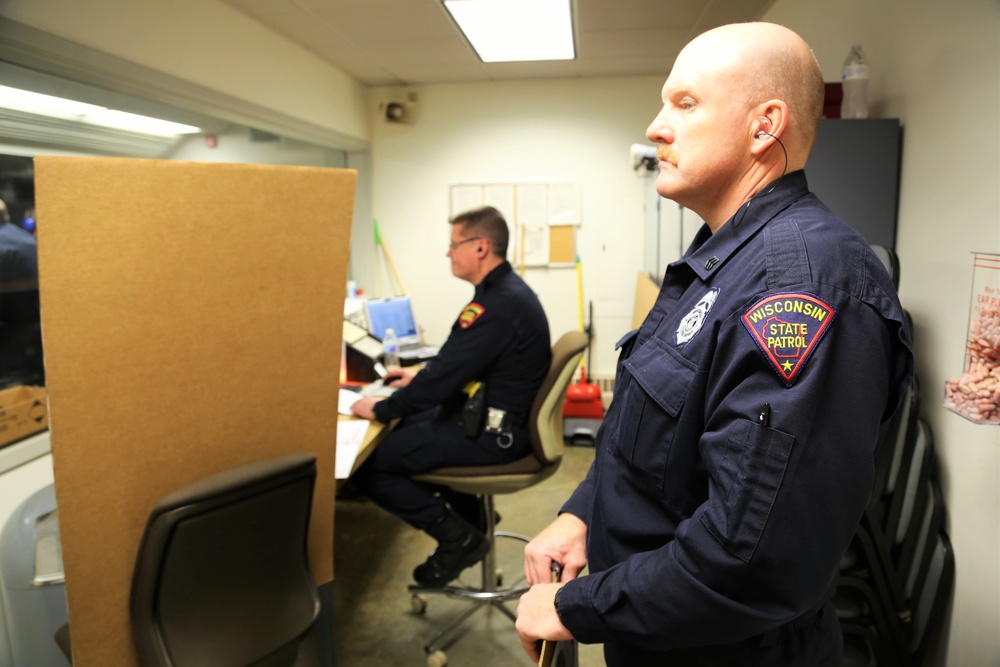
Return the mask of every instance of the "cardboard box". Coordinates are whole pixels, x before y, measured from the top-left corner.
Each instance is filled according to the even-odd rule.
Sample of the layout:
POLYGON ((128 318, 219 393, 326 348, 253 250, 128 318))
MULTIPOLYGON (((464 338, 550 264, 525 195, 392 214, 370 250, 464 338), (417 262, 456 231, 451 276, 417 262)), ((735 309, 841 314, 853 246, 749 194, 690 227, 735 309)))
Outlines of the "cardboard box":
POLYGON ((46 391, 44 387, 17 386, 0 391, 0 448, 30 435, 45 430, 48 426, 48 414, 46 400, 46 391))

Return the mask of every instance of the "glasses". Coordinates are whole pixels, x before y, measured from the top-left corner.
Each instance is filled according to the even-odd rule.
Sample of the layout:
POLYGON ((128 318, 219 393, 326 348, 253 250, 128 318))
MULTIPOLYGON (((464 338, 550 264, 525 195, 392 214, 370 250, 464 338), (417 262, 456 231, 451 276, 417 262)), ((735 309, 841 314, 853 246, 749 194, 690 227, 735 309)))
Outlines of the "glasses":
POLYGON ((459 241, 449 243, 449 251, 453 251, 460 246, 466 243, 474 241, 481 240, 481 237, 472 237, 459 241))

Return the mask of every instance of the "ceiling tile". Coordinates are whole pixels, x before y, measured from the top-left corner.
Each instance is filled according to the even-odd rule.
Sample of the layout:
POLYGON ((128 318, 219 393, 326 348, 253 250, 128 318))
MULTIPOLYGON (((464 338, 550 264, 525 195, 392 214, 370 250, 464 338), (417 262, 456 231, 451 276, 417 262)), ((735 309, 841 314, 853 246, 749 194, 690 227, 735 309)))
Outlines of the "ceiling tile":
POLYGON ((777 0, 574 0, 577 11, 575 22, 577 60, 529 63, 481 63, 443 7, 440 0, 222 0, 287 38, 303 46, 368 86, 557 77, 666 74, 680 49, 692 36, 723 23, 757 19, 777 0))
POLYGON ((695 23, 708 3, 688 0, 616 0, 612 2, 602 2, 598 0, 578 0, 576 24, 581 31, 600 30, 613 30, 647 28, 666 28, 689 27, 695 23))
POLYGON ((672 59, 688 40, 686 29, 637 29, 594 32, 581 32, 578 43, 581 59, 590 60, 604 58, 615 58, 637 56, 668 58, 672 59))

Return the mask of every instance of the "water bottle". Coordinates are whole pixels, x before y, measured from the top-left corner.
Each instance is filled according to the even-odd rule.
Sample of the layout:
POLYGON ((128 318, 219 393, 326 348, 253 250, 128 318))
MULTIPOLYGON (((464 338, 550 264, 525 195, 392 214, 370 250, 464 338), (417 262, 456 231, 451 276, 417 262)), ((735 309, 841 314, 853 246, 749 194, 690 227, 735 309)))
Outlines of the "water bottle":
POLYGON ((382 341, 383 347, 383 365, 388 369, 394 368, 400 366, 399 348, 399 342, 392 328, 387 328, 382 341))
POLYGON ((867 96, 868 74, 868 65, 860 45, 856 44, 852 48, 850 53, 844 63, 842 80, 843 94, 841 108, 841 117, 849 119, 860 119, 868 117, 868 101, 867 96))

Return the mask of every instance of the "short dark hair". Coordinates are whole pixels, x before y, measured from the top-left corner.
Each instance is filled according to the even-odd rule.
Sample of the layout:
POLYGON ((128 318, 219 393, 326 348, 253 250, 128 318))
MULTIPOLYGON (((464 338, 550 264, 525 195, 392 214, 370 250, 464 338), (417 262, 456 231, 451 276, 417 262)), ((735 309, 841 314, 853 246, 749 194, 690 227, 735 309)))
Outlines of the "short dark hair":
POLYGON ((509 232, 507 224, 501 213, 491 205, 478 208, 463 212, 454 216, 449 220, 449 224, 454 225, 461 224, 466 231, 483 237, 489 240, 494 254, 502 258, 506 258, 509 240, 509 232))

